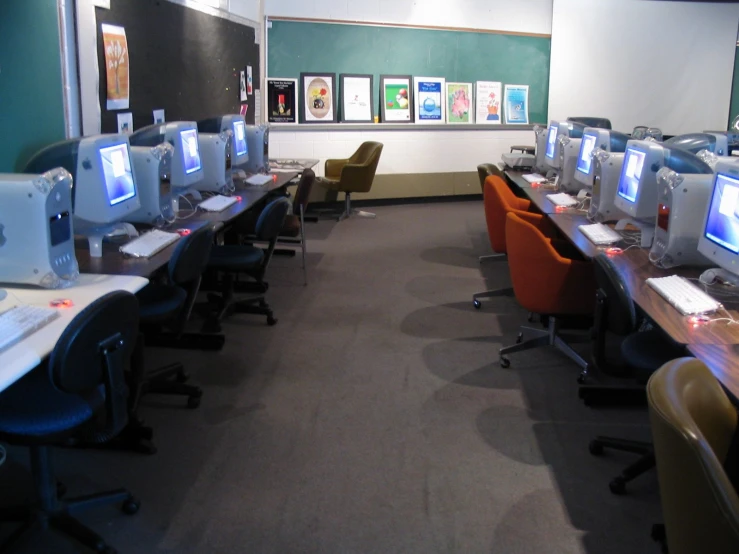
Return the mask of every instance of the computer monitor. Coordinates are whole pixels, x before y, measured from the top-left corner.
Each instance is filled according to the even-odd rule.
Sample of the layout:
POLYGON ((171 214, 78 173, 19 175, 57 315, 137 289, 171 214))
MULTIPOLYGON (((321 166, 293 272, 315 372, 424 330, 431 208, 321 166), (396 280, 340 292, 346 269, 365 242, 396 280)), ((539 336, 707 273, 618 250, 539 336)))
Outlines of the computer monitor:
POLYGON ((695 154, 702 150, 707 150, 717 155, 722 156, 728 154, 728 147, 726 135, 723 136, 711 133, 690 133, 673 137, 665 141, 664 144, 672 148, 679 148, 695 154))
POLYGON ((659 142, 663 142, 663 134, 661 129, 655 127, 643 126, 635 126, 631 134, 631 138, 635 140, 645 140, 651 138, 659 142))
POLYGON ((76 280, 79 274, 75 253, 72 223, 72 176, 64 168, 56 168, 42 174, 0 174, 0 283, 38 286, 46 288, 61 288, 76 280))
POLYGON ((592 155, 595 149, 599 149, 609 152, 619 153, 624 151, 629 138, 626 134, 615 131, 597 128, 589 127, 583 131, 583 136, 578 155, 573 178, 586 188, 592 188, 594 179, 593 164, 593 159, 592 155))
POLYGON ((704 217, 712 188, 713 170, 697 156, 676 148, 665 152, 665 166, 657 172, 658 194, 657 220, 654 239, 650 253, 650 261, 661 267, 673 267, 683 265, 702 266, 709 265, 704 256, 698 252, 698 240, 702 233, 704 217))
POLYGON ((204 178, 204 172, 202 166, 198 137, 197 123, 180 121, 151 125, 140 129, 130 135, 131 145, 153 147, 166 142, 174 147, 172 163, 171 185, 176 193, 191 187, 204 178))
POLYGON ((588 218, 596 222, 605 222, 617 220, 625 215, 614 205, 625 156, 623 153, 608 152, 597 147, 593 154, 593 164, 591 170, 593 174, 593 183, 588 218))
POLYGON ((160 227, 168 223, 174 222, 176 214, 173 207, 171 187, 171 167, 174 147, 166 142, 154 147, 131 147, 131 156, 138 189, 141 208, 126 218, 128 222, 144 223, 160 227))
POLYGON ((615 201, 615 206, 633 219, 650 223, 656 220, 657 206, 657 184, 656 173, 664 165, 665 149, 661 144, 649 141, 642 141, 630 140, 627 144, 625 155, 615 201))
POLYGON ((713 271, 720 278, 735 285, 739 283, 739 163, 732 161, 722 161, 717 165, 712 185, 711 197, 704 215, 702 231, 698 241, 698 251, 708 259, 710 263, 718 265, 719 269, 713 271))
POLYGON ((205 119, 198 122, 198 131, 201 133, 208 133, 221 134, 219 133, 230 131, 232 135, 229 163, 228 169, 241 166, 247 163, 249 158, 248 147, 246 132, 246 127, 244 116, 237 114, 227 114, 205 119))
POLYGON ((245 170, 250 173, 269 173, 270 169, 269 162, 269 127, 266 125, 252 126, 246 126, 249 156, 249 160, 245 166, 245 170))
POLYGON ((204 176, 195 186, 196 190, 203 191, 216 192, 222 194, 230 194, 234 189, 230 159, 233 135, 229 130, 219 133, 199 133, 198 138, 204 176))
POLYGON ((597 128, 609 130, 612 129, 611 121, 606 118, 587 116, 572 116, 567 118, 568 121, 581 124, 585 127, 597 128))
POLYGON ((561 148, 560 137, 578 138, 582 138, 582 133, 585 127, 583 124, 569 121, 558 121, 552 120, 548 128, 545 156, 546 163, 551 169, 560 170, 561 156, 560 152, 561 148))

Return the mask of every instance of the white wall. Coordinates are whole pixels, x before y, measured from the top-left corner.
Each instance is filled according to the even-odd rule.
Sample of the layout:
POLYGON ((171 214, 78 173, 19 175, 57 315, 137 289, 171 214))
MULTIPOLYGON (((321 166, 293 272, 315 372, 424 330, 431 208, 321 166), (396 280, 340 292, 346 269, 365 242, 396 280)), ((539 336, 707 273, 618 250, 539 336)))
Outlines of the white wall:
POLYGON ((257 22, 261 22, 260 13, 260 5, 263 0, 228 0, 228 11, 237 16, 257 22))
POLYGON ((739 13, 739 4, 707 3, 637 0, 553 0, 553 13, 549 113, 550 119, 563 119, 568 116, 585 115, 609 117, 615 129, 629 133, 636 125, 658 126, 667 134, 679 134, 707 129, 726 129, 728 118, 739 13))
POLYGON ((265 0, 265 15, 325 19, 352 20, 388 23, 477 28, 547 34, 551 33, 551 13, 552 0, 265 0))

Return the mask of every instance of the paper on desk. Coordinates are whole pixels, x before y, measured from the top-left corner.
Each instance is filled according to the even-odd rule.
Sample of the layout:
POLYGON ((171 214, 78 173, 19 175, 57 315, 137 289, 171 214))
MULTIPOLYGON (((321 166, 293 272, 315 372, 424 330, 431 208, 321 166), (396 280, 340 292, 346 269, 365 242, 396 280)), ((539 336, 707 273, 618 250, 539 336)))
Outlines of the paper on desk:
POLYGON ((531 174, 527 174, 522 176, 527 182, 532 183, 546 181, 545 177, 539 174, 535 173, 531 174))

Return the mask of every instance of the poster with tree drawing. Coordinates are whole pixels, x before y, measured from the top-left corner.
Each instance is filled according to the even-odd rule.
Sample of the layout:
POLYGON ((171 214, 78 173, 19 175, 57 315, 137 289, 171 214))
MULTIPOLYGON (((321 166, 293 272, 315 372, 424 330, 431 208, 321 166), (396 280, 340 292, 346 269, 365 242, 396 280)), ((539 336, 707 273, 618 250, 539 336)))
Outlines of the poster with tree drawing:
POLYGON ((106 66, 107 88, 107 110, 129 109, 129 59, 125 29, 119 26, 103 24, 102 28, 106 66))

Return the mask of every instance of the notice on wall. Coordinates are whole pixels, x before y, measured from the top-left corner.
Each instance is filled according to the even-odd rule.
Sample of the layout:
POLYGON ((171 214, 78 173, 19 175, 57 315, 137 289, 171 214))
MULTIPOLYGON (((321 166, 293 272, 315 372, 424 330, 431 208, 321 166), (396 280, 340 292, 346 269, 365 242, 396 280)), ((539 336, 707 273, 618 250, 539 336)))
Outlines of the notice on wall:
POLYGON ((529 120, 528 105, 528 85, 511 85, 505 84, 505 115, 507 124, 528 124, 529 120))
POLYGON ((479 124, 501 124, 501 113, 502 83, 489 81, 476 81, 475 122, 479 124))
POLYGON ((129 83, 129 58, 125 28, 118 26, 103 24, 102 28, 106 68, 107 110, 113 110, 128 109, 130 96, 129 83))
POLYGON ((153 120, 154 124, 161 124, 165 122, 165 110, 163 109, 156 109, 152 111, 153 115, 153 120))
POLYGON ((245 71, 240 71, 240 101, 243 102, 247 101, 246 75, 245 71))
POLYGON ((246 66, 246 91, 248 95, 253 95, 253 71, 252 66, 246 66))
POLYGON ((117 116, 118 132, 122 134, 131 134, 133 131, 133 120, 131 112, 124 112, 122 113, 118 113, 117 116))

